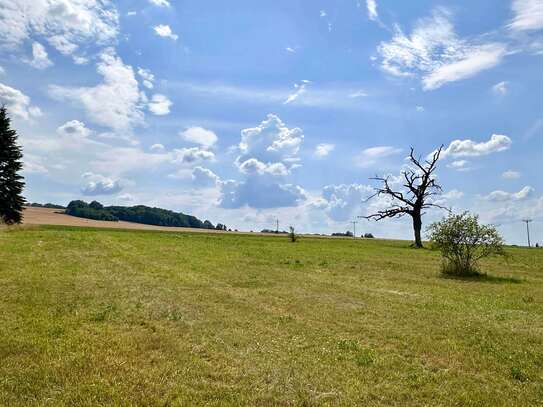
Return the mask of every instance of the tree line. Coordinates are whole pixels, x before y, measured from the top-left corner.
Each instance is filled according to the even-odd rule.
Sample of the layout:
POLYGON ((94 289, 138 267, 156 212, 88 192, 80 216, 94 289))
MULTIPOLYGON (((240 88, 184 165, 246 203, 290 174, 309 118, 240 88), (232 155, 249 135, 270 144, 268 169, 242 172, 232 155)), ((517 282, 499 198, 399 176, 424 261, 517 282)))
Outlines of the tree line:
POLYGON ((226 225, 219 223, 215 226, 208 220, 202 221, 194 216, 159 208, 140 205, 128 207, 120 206, 104 206, 95 200, 90 203, 80 200, 70 201, 67 207, 65 213, 69 215, 79 217, 96 220, 109 221, 119 221, 119 220, 131 222, 159 226, 200 228, 202 229, 227 230, 226 225))

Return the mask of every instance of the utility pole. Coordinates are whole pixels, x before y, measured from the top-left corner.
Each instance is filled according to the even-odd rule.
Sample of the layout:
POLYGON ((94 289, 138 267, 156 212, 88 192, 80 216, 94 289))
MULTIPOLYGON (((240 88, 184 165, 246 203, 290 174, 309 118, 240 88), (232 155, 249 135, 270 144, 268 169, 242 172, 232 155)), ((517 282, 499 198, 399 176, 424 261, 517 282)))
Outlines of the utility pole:
POLYGON ((530 223, 534 220, 530 219, 524 219, 521 221, 526 223, 527 235, 528 246, 530 249, 531 245, 530 238, 529 223, 530 223))
POLYGON ((276 233, 279 233, 279 220, 277 217, 276 222, 276 233))
POLYGON ((358 221, 351 221, 351 222, 353 225, 353 238, 356 239, 356 223, 357 225, 358 221))

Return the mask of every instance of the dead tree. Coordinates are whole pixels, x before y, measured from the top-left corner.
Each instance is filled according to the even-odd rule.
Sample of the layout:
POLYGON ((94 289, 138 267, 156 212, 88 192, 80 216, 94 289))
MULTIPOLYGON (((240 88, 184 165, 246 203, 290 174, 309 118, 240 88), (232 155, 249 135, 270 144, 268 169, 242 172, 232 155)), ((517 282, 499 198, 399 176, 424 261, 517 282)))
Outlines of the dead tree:
POLYGON ((370 179, 383 183, 381 187, 375 189, 376 193, 369 197, 366 201, 374 197, 386 196, 390 198, 390 207, 363 218, 379 221, 388 218, 401 217, 407 215, 412 217, 415 240, 415 247, 419 248, 423 247, 421 238, 422 218, 425 209, 432 207, 436 207, 448 210, 448 209, 432 202, 432 196, 438 195, 442 192, 442 188, 436 181, 434 173, 443 148, 443 145, 423 162, 421 158, 415 157, 413 148, 411 148, 409 158, 412 165, 401 173, 401 181, 403 189, 396 190, 391 187, 390 176, 382 177, 375 177, 370 179))

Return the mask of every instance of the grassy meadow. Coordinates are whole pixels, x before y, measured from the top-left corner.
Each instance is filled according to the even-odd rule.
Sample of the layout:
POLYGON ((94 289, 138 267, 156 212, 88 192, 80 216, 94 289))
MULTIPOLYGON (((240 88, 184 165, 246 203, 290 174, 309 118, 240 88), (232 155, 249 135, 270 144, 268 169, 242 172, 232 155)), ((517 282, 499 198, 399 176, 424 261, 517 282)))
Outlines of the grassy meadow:
POLYGON ((491 259, 483 263, 487 279, 450 279, 439 276, 440 255, 430 250, 412 250, 407 242, 393 241, 303 238, 293 245, 287 238, 228 234, 179 233, 40 226, 0 232, 0 406, 185 406, 289 405, 434 406, 518 406, 543 404, 543 250, 508 248, 509 259, 491 259))

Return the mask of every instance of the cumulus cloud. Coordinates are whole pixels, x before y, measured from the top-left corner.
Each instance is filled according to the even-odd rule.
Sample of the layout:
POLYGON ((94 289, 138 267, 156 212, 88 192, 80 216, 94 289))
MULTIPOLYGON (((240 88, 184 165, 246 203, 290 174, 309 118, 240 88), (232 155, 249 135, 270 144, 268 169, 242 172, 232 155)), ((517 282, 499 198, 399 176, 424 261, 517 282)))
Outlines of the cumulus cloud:
POLYGON ((150 70, 139 67, 137 71, 138 75, 142 78, 143 82, 142 81, 143 86, 144 86, 149 89, 153 89, 154 87, 154 83, 155 77, 150 70))
POLYGON ((299 149, 304 137, 301 128, 295 128, 289 129, 281 120, 277 115, 269 114, 266 119, 259 126, 252 128, 248 128, 241 131, 241 140, 238 147, 240 154, 236 162, 241 163, 251 158, 255 158, 259 161, 270 165, 277 162, 282 162, 290 171, 298 160, 297 156, 299 149))
POLYGON ((89 196, 106 195, 110 195, 115 194, 121 191, 122 187, 120 181, 97 174, 91 173, 93 172, 89 172, 82 175, 86 183, 82 188, 81 192, 85 195, 89 196))
POLYGON ((325 209, 326 214, 334 221, 347 221, 360 214, 363 200, 367 198, 373 192, 373 188, 367 185, 353 184, 347 185, 343 184, 341 185, 329 185, 323 188, 322 197, 324 201, 320 203, 320 207, 325 209))
POLYGON ((155 144, 154 144, 150 147, 151 151, 160 152, 165 151, 165 148, 163 144, 157 143, 155 144))
POLYGON ((458 190, 454 189, 453 189, 445 193, 444 192, 441 196, 442 198, 452 200, 459 199, 463 197, 464 195, 464 193, 458 190))
POLYGON ((32 106, 30 98, 19 90, 0 83, 0 105, 4 105, 7 107, 8 113, 19 117, 26 120, 42 116, 42 111, 36 106, 32 106))
POLYGON ((368 13, 368 18, 373 21, 377 20, 378 18, 377 5, 376 0, 366 0, 367 11, 368 13))
POLYGON ((281 184, 270 182, 264 182, 260 179, 255 177, 249 177, 246 181, 240 182, 229 180, 221 183, 221 195, 219 203, 221 207, 230 209, 239 208, 246 206, 259 209, 286 207, 295 206, 302 202, 306 199, 306 193, 301 187, 290 184, 281 184))
POLYGON ((93 87, 67 87, 54 85, 49 87, 50 94, 53 98, 63 101, 70 101, 83 108, 87 116, 92 122, 117 130, 126 130, 143 123, 144 116, 141 107, 138 84, 132 67, 124 64, 120 57, 116 55, 113 49, 106 49, 100 56, 100 61, 97 65, 97 71, 103 78, 103 82, 93 87))
POLYGON ((512 142, 509 136, 493 134, 489 140, 485 142, 476 142, 469 139, 463 140, 453 140, 450 144, 442 153, 442 157, 448 156, 455 157, 477 157, 507 150, 511 147, 512 142))
POLYGON ((447 167, 458 170, 459 171, 464 171, 468 170, 468 166, 469 162, 466 160, 455 160, 448 164, 447 167))
POLYGON ((49 59, 48 54, 43 45, 38 42, 34 42, 32 45, 32 53, 33 59, 27 62, 32 66, 37 69, 45 69, 53 65, 52 61, 49 59))
POLYGON ((284 104, 289 104, 295 101, 296 100, 307 91, 307 87, 311 82, 307 80, 303 80, 299 83, 294 84, 294 92, 288 95, 287 99, 282 103, 284 104))
POLYGON ((170 108, 173 103, 169 100, 167 96, 160 94, 155 94, 149 102, 148 107, 151 112, 156 115, 166 115, 170 113, 170 108))
POLYGON ((85 46, 107 45, 115 39, 119 31, 117 10, 110 0, 79 0, 75 1, 57 0, 3 0, 0 9, 0 47, 5 47, 11 49, 18 49, 25 41, 38 36, 44 38, 49 44, 65 55, 71 55, 85 46))
POLYGON ((516 179, 520 178, 521 174, 520 172, 512 170, 508 170, 502 173, 502 177, 506 179, 516 179))
POLYGON ((314 152, 315 156, 321 158, 329 155, 335 148, 335 144, 323 143, 317 145, 314 152))
POLYGON ((514 17, 509 26, 510 29, 517 32, 538 30, 543 28, 543 3, 539 0, 513 0, 512 5, 512 9, 514 13, 514 17))
POLYGON ((368 167, 372 166, 377 163, 382 159, 391 156, 396 155, 402 152, 402 149, 391 146, 378 146, 364 149, 356 158, 356 162, 358 166, 364 167, 368 167))
POLYGON ((86 127, 85 123, 77 120, 74 120, 67 122, 61 126, 57 129, 57 133, 61 136, 66 137, 70 137, 74 139, 79 139, 86 138, 92 134, 92 131, 86 127))
POLYGON ((299 159, 297 155, 304 136, 300 128, 288 128, 277 115, 269 114, 266 119, 257 127, 241 130, 241 140, 238 146, 239 155, 235 162, 241 174, 246 178, 242 181, 229 180, 220 183, 221 195, 220 206, 226 208, 239 208, 245 206, 256 208, 271 208, 295 206, 306 199, 306 193, 298 186, 283 182, 293 169, 299 166, 299 159))
POLYGON ((214 160, 215 156, 213 152, 195 147, 191 148, 174 149, 174 158, 173 160, 175 163, 190 164, 196 163, 204 161, 214 160))
POLYGON ((180 136, 185 140, 192 143, 198 144, 205 147, 211 147, 218 141, 218 137, 213 131, 200 127, 190 127, 180 133, 180 136))
POLYGON ((520 191, 513 193, 506 192, 501 190, 497 190, 492 192, 485 197, 486 200, 491 201, 497 202, 516 201, 520 201, 528 198, 533 195, 534 189, 529 186, 524 186, 520 191))
POLYGON ((193 182, 196 186, 203 187, 212 187, 216 186, 219 181, 219 177, 215 173, 209 169, 198 166, 193 169, 192 174, 192 178, 193 182))
POLYGON ((458 37, 451 21, 451 14, 446 8, 436 8, 430 17, 419 19, 410 35, 404 34, 400 27, 396 25, 394 36, 390 41, 381 43, 377 49, 382 59, 381 65, 384 70, 393 75, 400 76, 420 76, 422 81, 423 89, 428 90, 436 89, 447 83, 468 78, 484 70, 489 69, 499 64, 507 52, 505 45, 498 43, 487 43, 464 40, 458 37))
POLYGON ((161 37, 165 38, 169 38, 175 41, 178 39, 178 35, 173 33, 169 25, 158 25, 153 28, 155 32, 155 34, 161 37))

